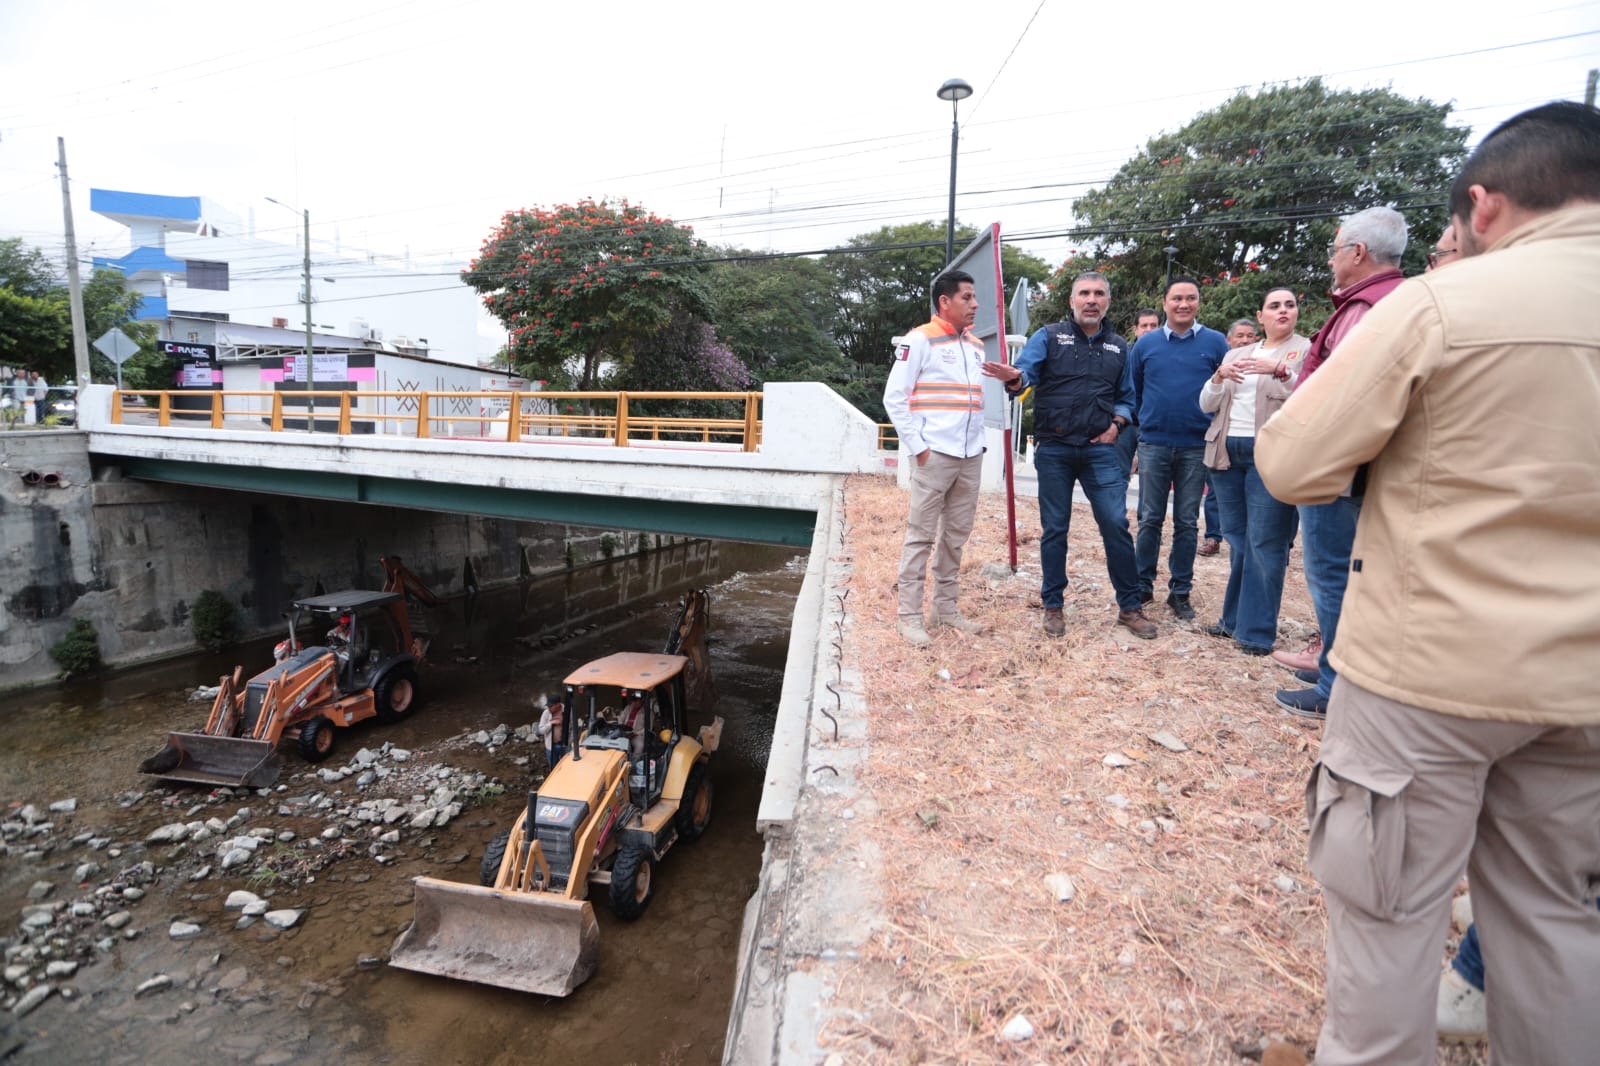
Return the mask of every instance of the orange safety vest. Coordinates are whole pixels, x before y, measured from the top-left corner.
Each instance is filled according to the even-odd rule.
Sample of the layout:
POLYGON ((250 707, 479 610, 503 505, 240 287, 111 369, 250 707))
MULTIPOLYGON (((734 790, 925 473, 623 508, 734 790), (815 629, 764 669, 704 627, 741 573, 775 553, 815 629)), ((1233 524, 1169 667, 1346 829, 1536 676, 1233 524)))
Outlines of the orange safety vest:
POLYGON ((905 336, 897 348, 884 396, 884 406, 908 455, 919 454, 927 448, 959 458, 969 458, 983 453, 983 378, 980 370, 986 353, 982 343, 969 329, 958 332, 948 323, 936 317, 905 336))

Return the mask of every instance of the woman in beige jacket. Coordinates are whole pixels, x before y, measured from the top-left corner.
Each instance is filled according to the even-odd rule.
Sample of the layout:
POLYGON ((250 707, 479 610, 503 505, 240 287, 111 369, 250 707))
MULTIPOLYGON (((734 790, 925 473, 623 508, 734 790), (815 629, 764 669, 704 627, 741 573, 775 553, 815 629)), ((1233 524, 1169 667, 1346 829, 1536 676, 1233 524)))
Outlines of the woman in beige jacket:
POLYGON ((1234 639, 1245 653, 1264 656, 1273 650, 1289 552, 1295 529, 1296 508, 1272 498, 1255 470, 1254 447, 1256 432, 1286 401, 1310 340, 1295 332, 1299 312, 1296 294, 1285 288, 1268 290, 1258 315, 1264 338, 1256 344, 1232 350, 1200 391, 1199 406, 1214 417, 1206 436, 1205 464, 1211 471, 1211 484, 1221 512, 1223 530, 1230 547, 1230 573, 1219 621, 1205 629, 1210 635, 1234 639))

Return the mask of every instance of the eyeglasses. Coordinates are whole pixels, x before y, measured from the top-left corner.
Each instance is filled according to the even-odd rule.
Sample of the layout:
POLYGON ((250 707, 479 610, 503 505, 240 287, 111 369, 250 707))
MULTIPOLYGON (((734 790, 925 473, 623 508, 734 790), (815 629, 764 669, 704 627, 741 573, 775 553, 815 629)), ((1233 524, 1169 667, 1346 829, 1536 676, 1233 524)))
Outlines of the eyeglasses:
POLYGON ((1343 243, 1333 242, 1327 248, 1327 254, 1330 259, 1336 255, 1342 250, 1358 245, 1362 242, 1347 242, 1343 243))
POLYGON ((1426 258, 1427 265, 1429 269, 1436 268, 1443 259, 1451 255, 1460 254, 1460 248, 1450 248, 1448 249, 1437 249, 1429 253, 1426 258))

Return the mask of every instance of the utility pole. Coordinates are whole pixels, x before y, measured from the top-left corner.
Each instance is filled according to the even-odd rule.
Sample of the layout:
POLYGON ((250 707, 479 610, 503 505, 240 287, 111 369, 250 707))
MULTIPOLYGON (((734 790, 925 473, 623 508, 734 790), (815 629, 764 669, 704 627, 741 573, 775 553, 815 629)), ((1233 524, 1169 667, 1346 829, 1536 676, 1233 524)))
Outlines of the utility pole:
POLYGON ((305 313, 305 357, 307 365, 308 388, 312 394, 308 398, 308 431, 314 433, 316 412, 315 379, 313 348, 312 283, 309 243, 310 235, 309 208, 303 210, 304 225, 303 236, 303 298, 305 313))
POLYGON ((1600 69, 1590 69, 1588 73, 1587 78, 1585 97, 1585 104, 1592 107, 1595 105, 1597 84, 1600 80, 1600 69))
POLYGON ((69 303, 73 340, 76 382, 79 389, 89 384, 91 375, 86 320, 83 304, 66 157, 63 137, 58 137, 58 163, 63 198, 65 242, 69 288, 69 303))

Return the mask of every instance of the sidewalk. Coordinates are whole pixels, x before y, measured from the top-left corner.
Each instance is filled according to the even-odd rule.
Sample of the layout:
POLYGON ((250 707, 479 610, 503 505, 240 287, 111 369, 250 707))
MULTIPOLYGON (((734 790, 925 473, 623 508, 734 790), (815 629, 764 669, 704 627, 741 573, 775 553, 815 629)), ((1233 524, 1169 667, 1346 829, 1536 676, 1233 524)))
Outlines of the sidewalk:
MULTIPOLYGON (((990 630, 976 639, 941 630, 930 649, 914 649, 896 637, 893 591, 906 499, 889 478, 855 477, 848 482, 828 607, 839 605, 842 660, 816 694, 800 804, 791 838, 769 842, 770 892, 754 936, 768 976, 754 978, 781 1019, 767 1046, 784 1063, 1258 1062, 1269 1042, 1311 1049, 1321 1020, 1323 914, 1318 890, 1305 865, 1304 781, 1316 757, 1319 729, 1276 709, 1271 692, 1293 682, 1288 672, 1200 632, 1214 618, 1229 565, 1227 553, 1197 562, 1196 621, 1185 626, 1157 607, 1160 638, 1144 642, 1117 628, 1097 532, 1086 507, 1075 509, 1070 545, 1067 637, 1048 641, 1039 631, 1036 503, 1019 498, 1020 573, 1004 567, 1004 496, 984 495, 963 568, 962 609, 990 630)), ((1312 614, 1296 554, 1283 611, 1282 646, 1297 646, 1310 631, 1312 614)), ((728 1049, 731 1061, 764 1061, 760 1039, 735 1022, 728 1049)), ((1481 1062, 1481 1049, 1441 1052, 1450 1063, 1481 1062)))

